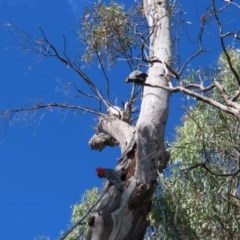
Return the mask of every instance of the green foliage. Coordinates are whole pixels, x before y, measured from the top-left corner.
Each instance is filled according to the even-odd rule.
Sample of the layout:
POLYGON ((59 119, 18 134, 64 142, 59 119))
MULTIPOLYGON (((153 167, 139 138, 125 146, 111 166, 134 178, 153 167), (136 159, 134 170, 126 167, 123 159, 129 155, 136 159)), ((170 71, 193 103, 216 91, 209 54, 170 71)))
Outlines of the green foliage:
MULTIPOLYGON (((99 191, 99 189, 95 187, 91 189, 86 191, 82 198, 81 202, 73 206, 71 221, 73 224, 83 217, 96 202, 98 197, 99 191)), ((80 225, 76 228, 75 227, 74 231, 70 233, 66 240, 84 240, 86 236, 87 232, 88 224, 87 226, 86 220, 88 217, 87 215, 86 219, 82 220, 84 221, 84 224, 80 225)))
POLYGON ((217 80, 221 83, 222 83, 227 93, 233 94, 239 87, 234 75, 232 71, 229 71, 229 64, 231 64, 233 69, 237 72, 238 75, 240 75, 240 49, 233 48, 229 48, 228 47, 227 52, 229 56, 229 61, 227 58, 225 54, 221 54, 221 55, 219 59, 219 74, 217 74, 217 80))
MULTIPOLYGON (((188 113, 186 113, 183 119, 183 126, 177 128, 177 135, 175 140, 169 149, 171 156, 171 161, 170 172, 166 177, 162 177, 159 186, 160 192, 158 191, 154 199, 154 203, 152 212, 150 216, 151 223, 158 235, 162 239, 186 239, 186 235, 190 239, 239 239, 240 233, 240 176, 239 172, 240 152, 240 121, 234 117, 204 103, 198 102, 195 107, 191 107, 188 113)), ((219 67, 213 78, 223 85, 229 94, 232 94, 237 88, 233 74, 229 69, 229 65, 224 55, 221 55, 219 61, 219 67)), ((228 50, 231 56, 234 68, 240 69, 240 50, 228 50)), ((215 89, 211 96, 218 101, 220 96, 215 89)), ((191 73, 189 79, 193 78, 191 73)))
POLYGON ((176 140, 169 149, 172 157, 171 174, 161 180, 160 188, 162 188, 161 194, 155 194, 152 212, 150 216, 151 224, 162 239, 186 239, 180 236, 187 236, 191 239, 238 239, 237 236, 240 236, 240 207, 239 174, 235 175, 239 167, 240 148, 239 123, 235 118, 203 104, 198 104, 192 112, 185 116, 184 125, 177 129, 178 136, 176 140))
POLYGON ((180 220, 182 217, 181 211, 187 213, 190 227, 197 233, 198 239, 223 239, 236 237, 240 234, 238 225, 240 216, 239 211, 240 206, 235 197, 239 197, 239 177, 233 175, 238 169, 239 154, 239 137, 237 120, 208 106, 204 110, 200 103, 196 107, 184 121, 184 126, 178 129, 178 137, 172 146, 170 150, 175 163, 180 166, 173 170, 172 177, 166 180, 170 188, 174 192, 174 196, 178 199, 178 203, 181 210, 179 216, 180 220), (227 178, 226 174, 233 174, 227 178))
MULTIPOLYGON (((141 8, 140 6, 136 6, 125 11, 123 4, 120 4, 112 0, 108 5, 101 2, 95 3, 90 7, 86 8, 83 18, 81 20, 81 27, 79 34, 86 46, 86 50, 83 59, 86 63, 92 63, 95 58, 102 64, 106 63, 109 66, 113 66, 116 62, 116 58, 121 57, 127 59, 129 63, 134 64, 133 52, 140 44, 136 37, 135 32, 137 24, 141 24, 144 20, 141 8)), ((134 54, 136 57, 136 52, 134 54)))
MULTIPOLYGON (((159 186, 157 191, 153 199, 153 204, 151 212, 149 215, 149 219, 151 223, 151 230, 152 230, 151 234, 146 234, 149 235, 147 239, 167 239, 172 240, 179 239, 177 229, 174 223, 175 213, 176 210, 173 197, 172 199, 170 195, 166 194, 164 189, 162 187, 161 183, 159 183, 159 186), (161 189, 160 193, 159 189, 161 189)), ((184 214, 182 214, 181 223, 178 220, 178 227, 182 226, 187 221, 184 214)))
MULTIPOLYGON (((191 106, 183 119, 183 126, 177 127, 177 135, 175 140, 168 149, 171 155, 171 164, 168 169, 169 173, 160 177, 158 188, 154 196, 152 210, 148 217, 150 221, 150 226, 144 238, 150 240, 159 239, 167 240, 188 239, 197 239, 201 240, 210 239, 218 240, 223 239, 239 239, 240 233, 240 188, 239 184, 240 180, 239 172, 240 146, 240 121, 233 116, 225 113, 202 102, 198 102, 195 106, 191 106)), ((235 78, 229 69, 224 54, 219 57, 219 67, 211 77, 211 71, 202 72, 205 78, 213 78, 223 85, 231 95, 236 89, 235 78)), ((82 203, 74 206, 72 220, 75 221, 85 214, 87 210, 96 200, 97 190, 88 193, 83 199, 82 203)), ((234 61, 234 68, 240 69, 240 51, 232 49, 228 51, 234 61)), ((220 101, 220 96, 215 89, 209 96, 220 101)), ((86 234, 86 227, 80 226, 75 234, 81 233, 86 234)), ((194 77, 194 72, 190 72, 188 80, 192 84, 194 77)), ((74 239, 82 239, 80 238, 70 238, 67 240, 74 239)))

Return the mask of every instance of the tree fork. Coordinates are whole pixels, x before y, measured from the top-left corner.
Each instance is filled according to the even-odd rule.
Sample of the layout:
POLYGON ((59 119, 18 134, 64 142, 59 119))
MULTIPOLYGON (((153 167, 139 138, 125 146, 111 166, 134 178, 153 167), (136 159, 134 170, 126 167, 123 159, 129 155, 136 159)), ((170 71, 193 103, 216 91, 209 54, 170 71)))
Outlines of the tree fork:
MULTIPOLYGON (((90 218, 89 225, 89 229, 87 239, 96 240, 139 240, 143 239, 149 222, 147 219, 148 214, 151 210, 152 198, 157 182, 157 173, 158 167, 162 168, 166 167, 169 157, 164 148, 164 133, 168 115, 169 97, 169 91, 163 89, 144 86, 143 96, 139 118, 135 127, 131 126, 117 118, 105 117, 101 118, 98 130, 108 134, 118 141, 121 149, 122 155, 116 168, 123 176, 123 191, 120 191, 106 181, 100 195, 101 199, 96 207, 94 212, 90 218)), ((170 25, 171 20, 168 2, 167 0, 144 0, 143 3, 144 12, 147 19, 150 31, 149 55, 149 59, 156 57, 162 61, 154 63, 149 67, 148 76, 146 82, 153 85, 158 85, 169 86, 170 78, 163 63, 167 63, 170 67, 172 60, 171 32, 170 25)))

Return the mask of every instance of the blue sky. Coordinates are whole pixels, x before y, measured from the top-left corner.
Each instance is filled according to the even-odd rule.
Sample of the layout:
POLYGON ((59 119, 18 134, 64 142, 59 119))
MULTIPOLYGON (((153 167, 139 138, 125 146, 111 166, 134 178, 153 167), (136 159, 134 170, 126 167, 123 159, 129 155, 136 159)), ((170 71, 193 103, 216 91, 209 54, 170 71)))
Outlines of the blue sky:
MULTIPOLYGON (((37 236, 48 236, 55 240, 62 230, 65 230, 69 223, 71 211, 70 206, 79 200, 85 189, 91 188, 96 185, 100 186, 101 182, 96 176, 95 167, 112 164, 110 160, 114 161, 117 157, 117 153, 112 153, 110 149, 101 154, 91 151, 88 146, 88 140, 94 132, 93 128, 96 122, 96 117, 91 115, 79 115, 57 111, 48 113, 43 112, 38 116, 44 116, 42 119, 38 117, 30 120, 10 123, 5 134, 1 139, 0 150, 0 214, 1 240, 12 240, 19 239, 30 240, 37 236)), ((75 81, 77 76, 73 74, 64 66, 53 59, 45 59, 41 61, 35 56, 24 52, 16 48, 16 43, 10 33, 1 26, 0 53, 1 70, 0 93, 0 109, 10 108, 29 105, 35 101, 41 99, 48 101, 61 101, 65 98, 55 90, 59 81, 75 81)), ((45 0, 41 1, 31 0, 7 1, 1 0, 0 5, 0 19, 1 23, 10 22, 24 30, 35 33, 34 25, 41 25, 49 37, 57 46, 61 46, 63 32, 69 37, 69 45, 77 48, 79 43, 75 34, 78 26, 78 19, 81 14, 83 1, 79 5, 75 5, 70 1, 51 1, 45 0)))
MULTIPOLYGON (((101 186, 102 181, 95 175, 95 168, 100 166, 113 167, 119 155, 119 150, 107 149, 100 153, 91 151, 87 144, 93 133, 97 120, 96 116, 85 114, 78 114, 62 111, 42 111, 35 117, 28 116, 26 122, 23 115, 8 124, 5 134, 1 136, 0 149, 0 216, 1 240, 32 240, 38 236, 49 236, 52 240, 57 238, 62 230, 68 228, 71 212, 71 205, 79 201, 85 190, 96 186, 101 186)), ((62 33, 66 36, 68 43, 68 52, 73 56, 76 48, 80 52, 82 47, 76 33, 79 23, 79 19, 84 7, 89 1, 85 0, 76 1, 72 0, 53 1, 45 0, 0 0, 0 19, 1 23, 0 56, 1 79, 0 84, 0 110, 22 106, 26 106, 43 99, 50 102, 64 101, 66 97, 62 95, 56 90, 60 82, 76 82, 78 77, 63 65, 54 59, 39 59, 36 55, 28 54, 17 48, 14 38, 4 25, 9 22, 30 33, 37 34, 34 26, 39 25, 43 28, 50 40, 58 47, 62 47, 62 33)), ((123 81, 128 73, 128 69, 122 69, 120 74, 114 71, 109 75, 114 79, 113 89, 118 90, 118 100, 125 97, 129 90, 129 86, 124 85, 123 81)), ((180 122, 181 110, 180 96, 170 103, 175 112, 171 111, 166 136, 171 137, 174 131, 174 126, 180 122)), ((86 68, 90 76, 96 79, 101 78, 96 67, 86 68)), ((195 7, 189 16, 195 15, 195 7)))

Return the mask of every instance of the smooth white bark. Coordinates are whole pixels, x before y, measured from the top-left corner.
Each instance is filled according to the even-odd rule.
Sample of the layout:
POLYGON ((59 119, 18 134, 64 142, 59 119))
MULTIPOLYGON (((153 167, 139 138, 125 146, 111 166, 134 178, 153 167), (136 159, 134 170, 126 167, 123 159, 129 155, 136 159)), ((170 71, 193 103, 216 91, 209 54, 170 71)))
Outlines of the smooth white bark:
MULTIPOLYGON (((115 138, 120 144, 123 155, 116 169, 124 175, 122 192, 118 191, 115 187, 110 185, 106 182, 102 190, 102 198, 95 210, 97 211, 93 215, 94 219, 87 239, 102 240, 139 240, 143 239, 148 223, 147 216, 151 208, 151 199, 156 186, 158 160, 162 159, 166 166, 164 150, 164 132, 168 113, 169 91, 160 88, 146 87, 145 85, 143 95, 141 109, 138 121, 134 128, 124 122, 121 123, 121 119, 108 117, 100 119, 99 130, 104 132, 115 138)), ((170 22, 167 1, 144 0, 144 11, 148 21, 151 36, 150 41, 150 60, 154 58, 159 59, 161 63, 155 63, 149 66, 147 82, 154 85, 160 85, 167 86, 170 80, 164 63, 171 65, 172 56, 170 22)))
MULTIPOLYGON (((169 91, 162 89, 154 88, 145 86, 144 89, 141 109, 137 125, 137 142, 138 150, 137 175, 142 179, 148 181, 156 175, 153 172, 152 168, 156 168, 157 160, 164 152, 164 145, 163 147, 165 125, 167 121, 169 100, 169 91), (153 162, 150 164, 145 164, 145 160, 153 162)), ((167 69, 164 63, 171 65, 172 57, 172 47, 171 32, 170 28, 171 20, 168 3, 166 0, 162 1, 152 0, 144 0, 144 11, 150 27, 150 32, 151 36, 150 41, 150 55, 149 59, 158 59, 163 63, 155 62, 149 69, 147 83, 154 85, 159 85, 168 86, 169 84, 170 78, 166 70, 167 69)))

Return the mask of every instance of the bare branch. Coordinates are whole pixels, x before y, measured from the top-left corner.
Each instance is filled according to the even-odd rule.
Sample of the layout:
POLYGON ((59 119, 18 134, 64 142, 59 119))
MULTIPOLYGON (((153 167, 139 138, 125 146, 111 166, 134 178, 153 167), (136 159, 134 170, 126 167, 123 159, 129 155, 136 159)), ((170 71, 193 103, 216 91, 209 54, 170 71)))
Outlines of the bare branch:
POLYGON ((236 94, 232 97, 231 101, 233 101, 233 102, 237 100, 240 96, 240 90, 238 90, 234 93, 236 94))
POLYGON ((199 46, 197 51, 185 61, 181 68, 178 72, 178 75, 181 76, 186 67, 192 60, 198 56, 203 52, 206 52, 203 50, 202 43, 202 38, 206 23, 209 16, 210 15, 208 11, 203 17, 202 15, 201 22, 201 26, 198 36, 198 46, 199 46))
POLYGON ((174 192, 174 190, 173 192, 170 186, 168 186, 168 185, 164 179, 164 178, 160 172, 158 170, 158 175, 160 180, 163 187, 170 195, 172 199, 175 206, 175 210, 173 222, 175 231, 179 234, 180 239, 188 239, 187 234, 187 232, 183 229, 179 227, 178 220, 179 217, 178 216, 180 208, 179 200, 174 192))
POLYGON ((93 95, 91 95, 85 92, 77 86, 76 82, 74 85, 74 86, 77 92, 83 96, 89 98, 93 98, 99 100, 97 96, 93 95))
POLYGON ((111 136, 105 133, 101 132, 96 134, 90 139, 89 143, 89 147, 90 146, 92 150, 99 150, 99 151, 103 150, 106 146, 110 146, 112 147, 118 145, 119 143, 111 136))
POLYGON ((190 171, 189 170, 195 169, 200 167, 204 169, 211 174, 215 176, 222 177, 235 177, 239 172, 240 174, 240 170, 239 168, 236 172, 232 173, 228 173, 222 174, 213 172, 212 170, 207 167, 205 162, 203 163, 198 163, 184 170, 190 171))
POLYGON ((220 40, 221 46, 228 63, 229 67, 233 74, 239 86, 240 86, 240 77, 233 65, 230 55, 228 53, 227 49, 225 45, 224 39, 227 35, 226 36, 223 32, 223 28, 220 20, 218 15, 218 12, 222 10, 222 9, 216 10, 215 0, 213 0, 213 13, 218 25, 220 36, 220 40))
POLYGON ((62 235, 59 239, 59 240, 63 240, 66 239, 67 236, 72 232, 73 232, 74 229, 80 225, 86 224, 82 221, 87 217, 88 217, 91 212, 93 212, 94 209, 103 198, 108 191, 109 189, 109 187, 107 187, 103 193, 102 193, 98 199, 88 210, 83 216, 72 225, 70 229, 69 228, 66 232, 65 231, 62 235))
POLYGON ((164 65, 164 67, 169 71, 167 72, 165 73, 169 75, 172 77, 176 78, 178 81, 180 78, 180 74, 172 68, 170 64, 165 62, 160 59, 155 57, 154 55, 152 58, 148 59, 144 59, 145 62, 152 64, 156 63, 160 63, 164 65))
MULTIPOLYGON (((44 38, 45 43, 49 46, 45 55, 46 56, 53 56, 55 57, 68 66, 74 70, 87 84, 97 97, 107 106, 107 104, 104 98, 95 85, 86 74, 82 71, 67 57, 66 58, 66 54, 64 51, 65 58, 60 55, 57 50, 46 37, 44 32, 42 28, 40 27, 38 27, 41 33, 44 38)), ((41 54, 43 53, 41 52, 40 52, 41 54)))
POLYGON ((233 107, 234 108, 239 109, 240 106, 239 103, 235 102, 233 102, 227 94, 225 90, 221 84, 219 82, 215 81, 215 85, 220 93, 225 102, 226 102, 227 106, 233 107))
POLYGON ((191 56, 187 59, 181 68, 178 74, 180 76, 181 76, 186 67, 189 63, 190 62, 195 58, 201 54, 203 51, 204 53, 204 51, 201 46, 200 44, 200 49, 198 50, 191 56))
POLYGON ((99 55, 97 51, 94 53, 96 53, 97 59, 100 65, 100 67, 102 71, 106 81, 107 86, 106 87, 108 102, 110 98, 110 81, 106 72, 104 66, 102 62, 102 60, 99 55))
MULTIPOLYGON (((146 83, 145 83, 142 85, 151 87, 164 89, 174 93, 178 92, 182 92, 196 99, 209 104, 225 112, 240 118, 240 105, 237 103, 231 102, 229 101, 227 106, 211 98, 200 94, 200 93, 192 91, 193 90, 187 89, 190 88, 200 88, 200 86, 196 85, 191 85, 187 88, 184 86, 171 87, 158 85, 154 85, 146 83)), ((207 89, 206 91, 210 90, 210 89, 214 88, 214 84, 213 84, 206 88, 207 89)))
POLYGON ((41 103, 37 104, 27 107, 18 108, 12 109, 7 110, 1 113, 0 114, 0 119, 3 119, 17 113, 28 112, 34 111, 42 109, 47 109, 51 110, 51 108, 58 108, 67 109, 76 110, 84 112, 88 112, 99 116, 105 116, 102 113, 94 109, 88 107, 72 105, 64 103, 57 103, 51 102, 53 103, 41 103))
POLYGON ((115 117, 106 115, 102 117, 101 117, 99 121, 98 127, 98 131, 101 132, 103 132, 109 135, 115 139, 119 142, 121 150, 123 153, 127 146, 133 134, 134 134, 135 128, 131 126, 127 123, 115 117))
POLYGON ((184 88, 189 89, 200 89, 202 93, 203 92, 206 92, 212 90, 214 87, 215 89, 215 83, 213 83, 206 87, 204 87, 202 83, 200 84, 190 84, 183 86, 184 88))
POLYGON ((63 47, 63 54, 61 55, 54 45, 50 42, 45 33, 43 29, 39 26, 37 26, 37 28, 40 32, 42 38, 36 38, 30 35, 24 31, 20 30, 11 24, 10 25, 16 33, 20 34, 20 46, 28 52, 37 53, 38 53, 43 56, 49 57, 53 57, 57 58, 60 62, 64 63, 66 66, 70 68, 80 76, 88 86, 89 88, 93 93, 99 101, 105 104, 105 106, 108 106, 107 101, 106 101, 101 93, 93 82, 77 65, 77 64, 72 61, 71 61, 66 52, 66 40, 64 36, 63 39, 64 42, 63 47))

